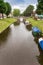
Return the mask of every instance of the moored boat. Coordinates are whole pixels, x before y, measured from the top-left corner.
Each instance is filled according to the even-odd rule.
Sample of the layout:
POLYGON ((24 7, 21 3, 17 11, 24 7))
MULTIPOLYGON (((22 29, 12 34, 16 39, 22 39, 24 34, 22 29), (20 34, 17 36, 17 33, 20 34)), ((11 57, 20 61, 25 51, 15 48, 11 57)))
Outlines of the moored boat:
POLYGON ((39 44, 42 50, 43 50, 43 37, 39 38, 39 44))
POLYGON ((32 33, 34 37, 41 36, 41 31, 42 30, 38 29, 38 27, 32 27, 32 33))
POLYGON ((23 22, 23 17, 21 17, 19 18, 20 22, 23 22))

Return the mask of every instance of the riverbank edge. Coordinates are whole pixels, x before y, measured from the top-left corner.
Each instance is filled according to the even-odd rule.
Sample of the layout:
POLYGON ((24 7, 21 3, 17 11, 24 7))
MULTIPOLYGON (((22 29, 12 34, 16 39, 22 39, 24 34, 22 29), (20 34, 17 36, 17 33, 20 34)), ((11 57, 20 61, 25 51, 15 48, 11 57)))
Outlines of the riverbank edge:
POLYGON ((27 18, 26 20, 30 22, 32 25, 32 26, 36 26, 37 27, 43 32, 43 27, 41 27, 43 24, 43 20, 36 20, 32 18, 27 18), (42 25, 41 26, 41 24, 42 24, 42 25))
POLYGON ((30 17, 25 20, 28 21, 32 24, 33 28, 35 26, 37 27, 41 30, 42 34, 43 37, 43 20, 36 20, 33 18, 30 17))
POLYGON ((14 21, 10 23, 9 23, 8 27, 7 25, 6 28, 4 28, 1 32, 0 30, 0 35, 2 33, 12 24, 18 20, 14 18, 14 21))

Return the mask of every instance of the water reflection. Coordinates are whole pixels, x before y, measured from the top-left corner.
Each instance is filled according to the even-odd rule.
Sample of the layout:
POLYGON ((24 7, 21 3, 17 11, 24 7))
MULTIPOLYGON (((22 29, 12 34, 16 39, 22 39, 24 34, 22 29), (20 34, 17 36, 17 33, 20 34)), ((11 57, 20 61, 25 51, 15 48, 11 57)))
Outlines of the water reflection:
POLYGON ((20 25, 20 21, 18 20, 15 22, 14 23, 15 26, 20 25))
POLYGON ((42 57, 41 57, 42 55, 41 55, 41 52, 38 50, 39 49, 39 47, 37 47, 38 44, 35 44, 35 42, 34 42, 35 40, 37 40, 36 38, 34 39, 34 37, 32 35, 31 31, 28 31, 23 23, 20 23, 20 25, 19 26, 15 26, 13 24, 10 26, 11 27, 6 30, 0 35, 0 43, 3 43, 4 42, 5 44, 3 46, 1 45, 1 47, 0 47, 0 65, 39 65, 39 62, 41 64, 41 61, 43 61, 42 57), (37 55, 37 59, 36 59, 36 55, 37 55), (39 55, 39 52, 40 52, 40 55, 39 55), (40 60, 39 60, 40 57, 40 60), (38 58, 38 61, 37 61, 38 58), (34 41, 33 40, 34 39, 34 41), (7 41, 5 42, 5 41, 7 41), (39 56, 38 56, 39 55, 39 56))
POLYGON ((37 45, 38 43, 38 39, 40 38, 36 37, 35 36, 34 40, 36 43, 37 45))
POLYGON ((32 25, 26 25, 27 30, 31 31, 32 29, 32 25))
POLYGON ((8 27, 5 31, 0 34, 0 44, 3 44, 1 43, 6 41, 8 36, 9 36, 10 32, 10 28, 8 27))

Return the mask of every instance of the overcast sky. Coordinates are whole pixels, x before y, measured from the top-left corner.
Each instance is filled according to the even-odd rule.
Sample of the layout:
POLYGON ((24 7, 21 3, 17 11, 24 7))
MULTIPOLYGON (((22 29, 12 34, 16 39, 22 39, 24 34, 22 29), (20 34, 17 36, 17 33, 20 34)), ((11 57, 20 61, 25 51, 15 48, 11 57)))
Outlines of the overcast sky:
POLYGON ((29 4, 30 6, 30 4, 35 6, 35 10, 36 8, 37 0, 5 0, 5 2, 9 2, 11 5, 13 10, 15 8, 21 9, 20 10, 22 13, 26 8, 29 4))

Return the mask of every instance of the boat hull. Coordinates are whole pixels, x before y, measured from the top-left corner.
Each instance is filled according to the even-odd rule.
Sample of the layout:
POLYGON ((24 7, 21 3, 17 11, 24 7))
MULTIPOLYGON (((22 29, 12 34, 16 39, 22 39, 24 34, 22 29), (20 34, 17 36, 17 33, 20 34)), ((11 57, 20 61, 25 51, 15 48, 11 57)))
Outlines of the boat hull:
POLYGON ((43 39, 41 38, 40 37, 39 42, 40 47, 43 51, 43 39))

